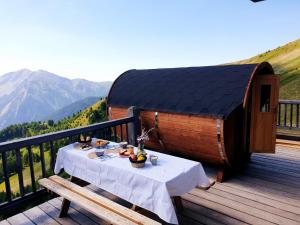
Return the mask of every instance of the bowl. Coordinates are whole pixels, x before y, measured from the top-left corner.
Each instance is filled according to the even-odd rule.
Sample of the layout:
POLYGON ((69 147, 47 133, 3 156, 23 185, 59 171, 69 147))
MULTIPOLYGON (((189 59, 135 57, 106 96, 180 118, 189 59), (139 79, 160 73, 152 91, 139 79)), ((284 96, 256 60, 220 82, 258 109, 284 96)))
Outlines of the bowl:
POLYGON ((100 139, 99 139, 95 141, 95 147, 99 149, 100 148, 102 148, 109 144, 109 141, 100 139))
POLYGON ((95 152, 98 157, 103 156, 105 151, 102 149, 96 149, 95 152))
POLYGON ((139 161, 131 159, 131 157, 129 157, 129 161, 130 161, 132 166, 136 168, 143 168, 145 165, 145 163, 147 159, 147 157, 145 157, 145 159, 141 161, 139 161))
POLYGON ((128 143, 126 142, 121 142, 120 141, 119 146, 124 149, 127 147, 128 143))

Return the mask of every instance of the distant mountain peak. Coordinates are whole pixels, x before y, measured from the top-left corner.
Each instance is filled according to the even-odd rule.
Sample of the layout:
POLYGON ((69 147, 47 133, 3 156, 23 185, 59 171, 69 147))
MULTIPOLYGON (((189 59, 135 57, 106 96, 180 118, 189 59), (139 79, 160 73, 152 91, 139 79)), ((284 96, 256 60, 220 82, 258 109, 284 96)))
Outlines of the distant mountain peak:
POLYGON ((25 73, 23 72, 31 73, 32 71, 26 68, 23 68, 14 72, 18 72, 25 73))
POLYGON ((72 103, 91 96, 97 96, 102 97, 106 96, 111 85, 111 82, 96 82, 80 79, 72 80, 44 70, 39 70, 33 71, 26 69, 22 69, 14 72, 7 73, 0 77, 0 129, 12 124, 39 120, 64 107, 72 103))

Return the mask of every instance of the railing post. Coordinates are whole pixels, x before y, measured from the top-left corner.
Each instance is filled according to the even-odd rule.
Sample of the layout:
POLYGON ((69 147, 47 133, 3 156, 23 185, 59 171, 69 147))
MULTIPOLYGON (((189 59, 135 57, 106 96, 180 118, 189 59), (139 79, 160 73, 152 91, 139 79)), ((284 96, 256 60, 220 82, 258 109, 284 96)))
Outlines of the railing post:
POLYGON ((25 194, 24 190, 23 173, 22 159, 20 151, 20 149, 16 149, 15 151, 16 157, 16 164, 18 176, 19 185, 20 195, 23 197, 25 194))
POLYGON ((9 172, 7 162, 7 157, 6 152, 2 152, 3 169, 4 176, 5 180, 6 196, 8 202, 12 201, 11 200, 11 188, 9 178, 9 172))
POLYGON ((53 141, 50 141, 50 156, 51 156, 50 160, 50 164, 52 171, 54 171, 56 158, 54 146, 53 141))
POLYGON ((27 148, 28 154, 28 158, 30 170, 30 174, 32 186, 32 191, 35 192, 36 192, 36 184, 35 179, 34 166, 33 155, 31 146, 28 146, 27 148))
POLYGON ((294 127, 293 126, 293 104, 290 104, 290 128, 294 127))
POLYGON ((281 124, 281 105, 283 104, 279 103, 278 106, 278 120, 277 125, 280 126, 281 124))
POLYGON ((129 117, 133 116, 134 118, 134 122, 128 124, 128 130, 127 134, 128 136, 128 140, 129 144, 131 144, 135 146, 137 146, 137 136, 140 135, 140 115, 140 111, 137 107, 133 106, 132 105, 129 109, 128 107, 128 115, 129 117))
POLYGON ((299 106, 300 104, 297 104, 296 111, 296 127, 299 128, 299 122, 300 118, 299 113, 299 106))

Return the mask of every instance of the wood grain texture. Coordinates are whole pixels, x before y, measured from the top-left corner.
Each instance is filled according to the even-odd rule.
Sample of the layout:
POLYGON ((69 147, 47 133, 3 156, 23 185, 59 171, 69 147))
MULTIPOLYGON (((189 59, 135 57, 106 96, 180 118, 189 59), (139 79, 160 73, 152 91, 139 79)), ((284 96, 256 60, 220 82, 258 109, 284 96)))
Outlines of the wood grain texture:
POLYGON ((252 152, 263 153, 275 153, 276 130, 277 112, 278 99, 279 85, 279 77, 275 75, 265 75, 263 76, 257 76, 254 81, 253 85, 253 89, 252 96, 253 100, 251 118, 251 137, 250 148, 252 152), (269 112, 262 112, 260 108, 261 100, 261 91, 263 85, 270 85, 271 90, 270 95, 269 112))
POLYGON ((0 225, 12 225, 6 220, 2 220, 4 221, 0 221, 0 225))
MULTIPOLYGON (((158 121, 159 133, 168 153, 206 162, 222 165, 225 163, 220 154, 218 144, 217 130, 215 118, 186 115, 163 113, 158 112, 158 121)), ((146 129, 154 128, 155 124, 155 112, 147 111, 141 111, 140 116, 141 122, 141 126, 146 129)), ((156 131, 150 133, 150 139, 146 144, 147 148, 161 151, 161 147, 157 138, 156 131)), ((111 107, 111 119, 118 119, 127 116, 127 108, 111 107)), ((223 133, 221 136, 221 143, 224 144, 223 133)))
POLYGON ((38 206, 39 208, 49 216, 60 224, 64 225, 68 225, 79 224, 75 222, 75 221, 68 217, 60 218, 59 217, 59 209, 55 208, 54 206, 47 202, 44 203, 38 206))
POLYGON ((12 225, 34 225, 34 223, 27 217, 22 213, 21 213, 19 214, 18 214, 7 219, 8 222, 12 225))
MULTIPOLYGON (((98 224, 82 212, 82 210, 77 210, 71 206, 69 210, 68 217, 69 217, 77 223, 79 224, 94 225, 98 224)), ((53 206, 59 210, 61 210, 60 209, 62 202, 62 198, 56 198, 49 201, 48 202, 53 206)))
POLYGON ((59 195, 71 201, 75 202, 82 207, 103 219, 110 222, 114 224, 136 224, 131 221, 117 214, 113 213, 109 210, 103 207, 103 205, 100 205, 95 202, 91 201, 83 196, 73 192, 67 189, 62 187, 53 181, 42 179, 41 181, 40 179, 40 184, 49 190, 54 191, 59 195))
POLYGON ((135 222, 138 224, 143 222, 145 224, 155 224, 155 222, 150 219, 132 211, 116 203, 89 190, 85 188, 81 187, 62 178, 58 176, 53 176, 49 178, 49 179, 69 190, 77 194, 85 197, 91 201, 94 202, 111 211, 121 215, 126 218, 135 222))
POLYGON ((34 207, 24 212, 24 215, 27 217, 36 224, 47 225, 59 225, 59 223, 57 222, 45 213, 38 207, 34 207))

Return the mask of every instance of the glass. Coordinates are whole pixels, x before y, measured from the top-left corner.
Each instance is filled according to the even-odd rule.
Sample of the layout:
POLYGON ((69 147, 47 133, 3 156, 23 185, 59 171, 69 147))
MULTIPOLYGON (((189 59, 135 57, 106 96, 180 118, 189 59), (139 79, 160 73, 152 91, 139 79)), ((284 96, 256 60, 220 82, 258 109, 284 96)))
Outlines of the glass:
POLYGON ((271 90, 271 85, 261 85, 260 100, 260 112, 270 112, 270 106, 271 90))

